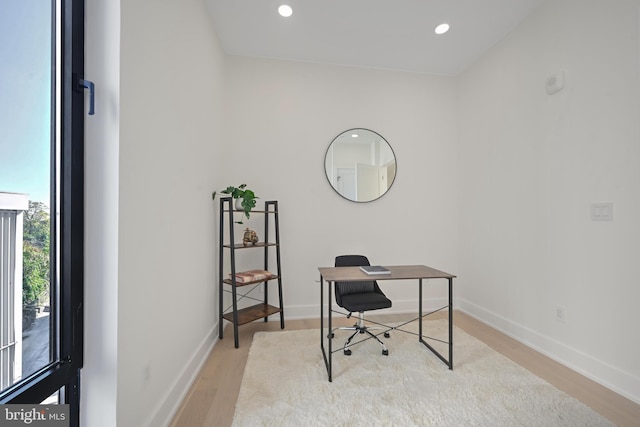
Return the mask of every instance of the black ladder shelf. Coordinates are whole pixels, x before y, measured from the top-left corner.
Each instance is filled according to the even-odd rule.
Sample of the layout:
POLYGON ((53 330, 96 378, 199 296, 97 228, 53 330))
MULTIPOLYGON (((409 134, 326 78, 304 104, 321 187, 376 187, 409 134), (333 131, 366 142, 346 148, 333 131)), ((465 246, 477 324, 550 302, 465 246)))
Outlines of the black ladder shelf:
POLYGON ((264 214, 264 241, 248 246, 236 242, 234 230, 234 212, 244 212, 239 210, 234 210, 232 197, 222 197, 220 203, 219 281, 218 311, 219 315, 219 338, 223 340, 224 320, 233 324, 235 349, 239 347, 238 327, 262 318, 266 323, 269 315, 280 314, 280 327, 284 330, 284 320, 281 271, 278 206, 278 201, 265 201, 264 210, 252 210, 250 214, 264 214), (264 252, 264 258, 263 269, 269 271, 269 262, 275 252, 276 269, 275 275, 267 279, 241 283, 236 281, 236 251, 263 248, 264 252), (254 290, 262 285, 264 293, 258 304, 238 309, 238 300, 245 298, 258 300, 248 295, 254 290), (269 305, 269 283, 277 280, 278 293, 278 306, 269 305), (231 293, 232 299, 231 305, 228 309, 224 309, 223 299, 225 292, 231 293), (225 280, 225 256, 228 252, 230 263, 230 277, 225 280), (269 240, 269 230, 272 225, 275 231, 274 241, 269 240), (247 289, 243 294, 243 289, 247 289))

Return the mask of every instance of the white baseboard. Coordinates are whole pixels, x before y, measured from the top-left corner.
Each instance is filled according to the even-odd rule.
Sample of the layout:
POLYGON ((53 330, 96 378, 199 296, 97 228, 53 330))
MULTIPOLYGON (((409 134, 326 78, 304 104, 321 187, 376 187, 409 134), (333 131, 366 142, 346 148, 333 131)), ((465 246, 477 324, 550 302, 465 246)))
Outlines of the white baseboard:
POLYGON ((455 308, 469 315, 527 346, 590 379, 635 402, 640 404, 640 378, 607 363, 597 359, 579 350, 562 343, 465 300, 457 298, 455 308))
POLYGON ((163 399, 161 399, 145 425, 150 426, 169 426, 184 400, 205 363, 211 351, 219 339, 217 333, 217 322, 198 347, 189 361, 185 364, 184 368, 163 399))

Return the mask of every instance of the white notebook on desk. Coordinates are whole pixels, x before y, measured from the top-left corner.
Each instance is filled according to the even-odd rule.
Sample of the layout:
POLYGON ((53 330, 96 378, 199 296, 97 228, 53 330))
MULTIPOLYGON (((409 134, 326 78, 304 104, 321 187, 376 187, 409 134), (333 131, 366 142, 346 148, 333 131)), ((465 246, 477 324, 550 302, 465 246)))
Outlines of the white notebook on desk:
POLYGON ((390 274, 390 270, 382 266, 376 266, 360 266, 360 269, 364 272, 369 275, 379 275, 390 274))

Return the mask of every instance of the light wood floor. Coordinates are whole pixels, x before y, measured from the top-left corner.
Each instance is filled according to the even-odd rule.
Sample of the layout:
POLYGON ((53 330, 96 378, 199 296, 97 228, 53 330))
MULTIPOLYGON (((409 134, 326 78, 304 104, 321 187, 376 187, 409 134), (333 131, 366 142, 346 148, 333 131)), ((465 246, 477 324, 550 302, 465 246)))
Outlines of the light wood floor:
MULTIPOLYGON (((225 338, 219 341, 215 346, 172 422, 170 427, 230 426, 232 422, 235 406, 254 331, 279 330, 279 322, 255 322, 240 327, 240 348, 234 349, 233 332, 229 324, 225 332, 225 338)), ((459 312, 454 312, 454 324, 458 327, 566 393, 581 401, 619 426, 623 427, 640 426, 640 405, 631 401, 542 355, 469 316, 459 312)), ((319 320, 285 320, 286 330, 319 328, 319 320)), ((400 315, 385 315, 375 319, 384 322, 399 322, 405 320, 406 316, 400 315)), ((345 320, 341 324, 350 325, 354 320, 345 320)), ((339 326, 338 322, 334 319, 335 326, 339 326)))

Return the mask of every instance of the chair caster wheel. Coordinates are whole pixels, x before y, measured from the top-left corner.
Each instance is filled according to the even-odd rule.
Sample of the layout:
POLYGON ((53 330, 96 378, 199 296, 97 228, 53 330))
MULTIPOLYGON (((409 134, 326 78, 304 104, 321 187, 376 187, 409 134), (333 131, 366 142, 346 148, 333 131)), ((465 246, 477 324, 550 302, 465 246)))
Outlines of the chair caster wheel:
POLYGON ((390 338, 390 334, 387 332, 385 332, 384 335, 385 338, 390 338))
POLYGON ((353 353, 352 352, 350 349, 345 349, 344 351, 344 355, 349 356, 353 353))
POLYGON ((387 356, 389 355, 389 352, 387 348, 386 350, 382 350, 382 355, 387 356))
POLYGON ((336 334, 333 333, 329 334, 328 338, 331 339, 332 339, 336 336, 334 335, 336 334))

